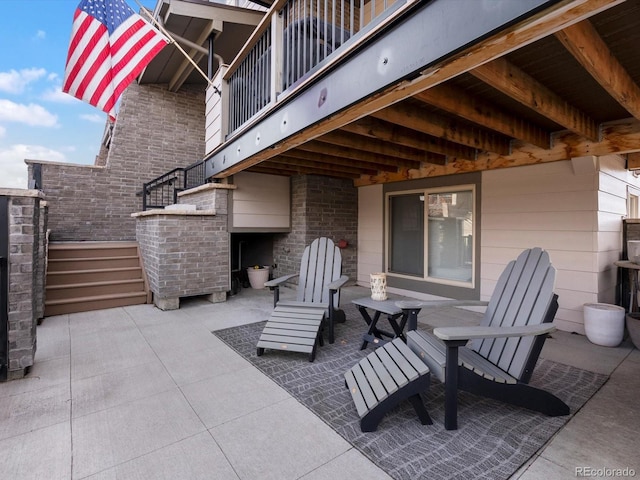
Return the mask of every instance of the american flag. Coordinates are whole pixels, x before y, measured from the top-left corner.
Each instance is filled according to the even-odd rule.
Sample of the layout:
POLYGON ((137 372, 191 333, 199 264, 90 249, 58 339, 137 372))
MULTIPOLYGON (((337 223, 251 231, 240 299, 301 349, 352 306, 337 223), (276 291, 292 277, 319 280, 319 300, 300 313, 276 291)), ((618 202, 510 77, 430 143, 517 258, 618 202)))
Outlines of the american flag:
POLYGON ((115 106, 119 97, 126 88, 169 41, 166 37, 137 14, 122 0, 82 0, 75 11, 71 37, 65 71, 63 91, 103 110, 113 119, 115 118, 115 106))

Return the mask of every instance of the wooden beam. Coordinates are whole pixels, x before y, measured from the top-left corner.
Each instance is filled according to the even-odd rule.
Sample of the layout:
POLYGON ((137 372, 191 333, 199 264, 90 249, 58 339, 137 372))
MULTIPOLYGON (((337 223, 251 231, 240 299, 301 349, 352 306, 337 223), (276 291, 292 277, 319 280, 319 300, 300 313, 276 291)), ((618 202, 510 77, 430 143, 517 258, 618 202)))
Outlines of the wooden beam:
POLYGON ((627 168, 630 170, 640 170, 640 152, 635 152, 633 153, 629 153, 627 157, 627 168))
POLYGON ((481 150, 494 152, 505 155, 510 152, 509 139, 485 130, 463 124, 455 120, 442 117, 411 104, 405 102, 393 105, 377 112, 372 113, 371 116, 447 140, 481 150))
POLYGON ((510 97, 562 126, 591 140, 598 140, 598 128, 596 122, 583 112, 572 106, 561 97, 550 90, 523 71, 511 64, 505 58, 501 58, 477 67, 469 72, 476 77, 510 97))
POLYGON ((444 166, 426 165, 419 169, 411 169, 406 172, 399 172, 395 174, 390 172, 374 176, 362 176, 353 182, 357 186, 362 186, 374 184, 405 180, 407 176, 412 179, 488 170, 545 163, 566 160, 576 157, 587 156, 600 156, 614 153, 619 154, 640 151, 640 121, 634 119, 625 121, 612 122, 602 125, 602 139, 598 142, 592 142, 575 133, 564 131, 553 135, 551 149, 544 149, 519 141, 513 141, 514 150, 511 155, 505 156, 492 153, 482 153, 475 162, 463 161, 451 162, 444 166))
POLYGON ((332 165, 348 165, 362 170, 389 171, 397 171, 397 165, 389 165, 366 161, 347 159, 330 155, 297 149, 292 149, 283 154, 272 158, 277 159, 281 157, 286 157, 332 165))
POLYGON ((313 141, 297 147, 298 150, 313 152, 342 158, 346 161, 348 159, 357 160, 384 165, 389 165, 395 167, 404 167, 415 168, 419 167, 420 162, 397 158, 385 155, 375 154, 355 149, 337 146, 319 142, 313 141))
POLYGON ((282 163, 269 160, 258 165, 254 171, 258 171, 257 168, 261 169, 261 173, 266 173, 269 171, 274 174, 283 175, 305 175, 310 174, 334 177, 356 179, 359 175, 356 173, 347 173, 321 167, 311 167, 282 163))
POLYGON ((362 151, 420 162, 432 160, 445 161, 444 157, 426 151, 398 145, 393 145, 388 142, 376 140, 357 134, 351 134, 337 130, 316 138, 316 141, 344 147, 357 149, 362 151))
POLYGON ((331 172, 342 173, 352 175, 357 177, 366 171, 370 174, 377 174, 378 170, 374 168, 365 168, 352 166, 348 166, 351 164, 337 163, 333 163, 318 161, 314 161, 305 159, 301 159, 287 153, 273 158, 268 161, 272 164, 287 165, 324 170, 331 172))
POLYGON ((343 126, 341 130, 396 144, 431 152, 446 156, 448 161, 452 161, 460 159, 473 160, 476 158, 476 149, 447 141, 442 139, 371 117, 365 117, 350 124, 343 126))
MULTIPOLYGON (((188 59, 184 58, 180 65, 170 80, 168 86, 168 91, 178 91, 192 72, 193 72, 194 68, 193 64, 188 59)), ((194 43, 201 45, 206 41, 215 29, 213 20, 210 20, 201 34, 194 43)), ((203 53, 192 47, 187 53, 193 60, 196 64, 204 57, 203 53)))
POLYGON ((526 121, 520 117, 511 114, 475 96, 471 95, 461 88, 446 84, 441 84, 419 93, 414 98, 492 130, 497 131, 510 137, 520 139, 542 148, 550 148, 550 133, 541 128, 526 121))
POLYGON ((621 104, 635 118, 640 119, 640 88, 614 56, 593 26, 587 19, 581 22, 566 28, 555 34, 560 41, 574 57, 609 94, 621 104))

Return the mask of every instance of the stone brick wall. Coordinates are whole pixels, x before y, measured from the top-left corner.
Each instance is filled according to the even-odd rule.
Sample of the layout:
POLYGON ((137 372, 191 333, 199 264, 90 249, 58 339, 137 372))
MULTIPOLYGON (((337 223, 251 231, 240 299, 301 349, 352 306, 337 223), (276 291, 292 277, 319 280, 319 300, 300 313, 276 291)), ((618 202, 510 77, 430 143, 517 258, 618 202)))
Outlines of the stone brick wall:
POLYGON ((337 243, 339 239, 346 239, 349 245, 341 251, 343 262, 342 272, 349 277, 351 282, 355 282, 357 273, 357 190, 352 181, 347 179, 338 179, 322 176, 307 175, 291 177, 291 233, 277 236, 274 241, 274 262, 278 264, 278 275, 297 272, 300 266, 300 260, 305 247, 318 237, 325 236, 337 243))
POLYGON ((230 236, 227 230, 228 222, 227 208, 229 188, 215 188, 212 183, 210 187, 201 190, 194 196, 201 197, 208 195, 210 199, 199 199, 210 208, 187 212, 159 210, 135 213, 136 223, 136 234, 149 282, 150 289, 153 293, 155 305, 164 310, 179 308, 179 298, 184 297, 202 295, 210 295, 210 301, 224 301, 230 286, 229 257, 230 251, 230 236))
POLYGON ((135 239, 136 225, 130 214, 141 210, 141 197, 136 196, 143 184, 177 167, 184 167, 202 159, 204 155, 204 114, 205 108, 204 87, 184 86, 178 93, 170 92, 162 85, 138 85, 134 81, 124 94, 107 157, 102 148, 95 165, 63 164, 28 160, 30 176, 33 163, 42 163, 42 188, 49 204, 49 225, 52 241, 123 241, 135 239))
POLYGON ((39 274, 41 240, 44 233, 40 231, 42 225, 40 217, 41 213, 40 205, 42 193, 32 190, 25 190, 20 193, 9 196, 9 268, 8 319, 9 363, 8 380, 22 378, 34 362, 37 345, 36 333, 38 313, 43 307, 42 279, 39 274))
POLYGON ((227 215, 228 209, 228 194, 226 190, 236 189, 236 185, 210 183, 182 192, 178 193, 178 204, 186 204, 195 205, 197 210, 214 210, 219 214, 227 215))

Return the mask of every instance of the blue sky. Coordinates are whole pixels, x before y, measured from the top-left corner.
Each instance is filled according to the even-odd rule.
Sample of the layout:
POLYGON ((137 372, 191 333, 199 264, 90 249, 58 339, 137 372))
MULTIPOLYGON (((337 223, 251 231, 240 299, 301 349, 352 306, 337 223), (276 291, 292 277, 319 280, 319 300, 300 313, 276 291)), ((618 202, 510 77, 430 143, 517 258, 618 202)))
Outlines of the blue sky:
MULTIPOLYGON (((73 16, 79 0, 0 0, 1 13, 0 18, 0 188, 27 188, 27 168, 24 158, 69 163, 93 164, 99 148, 107 116, 98 109, 61 92, 61 88, 73 16)), ((157 0, 139 0, 140 4, 153 9, 157 0)), ((134 0, 127 2, 136 13, 140 9, 134 0)))

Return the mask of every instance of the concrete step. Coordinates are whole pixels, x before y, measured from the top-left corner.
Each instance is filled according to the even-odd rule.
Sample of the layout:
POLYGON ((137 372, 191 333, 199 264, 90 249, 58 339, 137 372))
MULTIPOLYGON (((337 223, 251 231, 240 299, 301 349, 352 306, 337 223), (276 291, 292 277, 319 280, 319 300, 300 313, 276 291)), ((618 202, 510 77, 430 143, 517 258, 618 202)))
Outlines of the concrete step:
POLYGON ((136 279, 123 279, 108 281, 102 281, 86 283, 55 285, 48 285, 46 288, 46 300, 56 300, 71 299, 81 297, 94 297, 94 296, 126 293, 145 292, 144 280, 141 277, 136 279))
POLYGON ((72 299, 56 300, 47 300, 45 303, 45 316, 49 316, 90 311, 111 308, 141 304, 147 303, 147 292, 128 293, 107 295, 99 295, 88 297, 80 297, 72 299))

